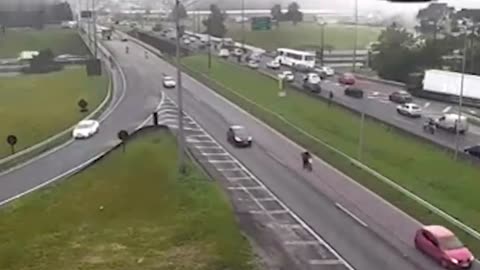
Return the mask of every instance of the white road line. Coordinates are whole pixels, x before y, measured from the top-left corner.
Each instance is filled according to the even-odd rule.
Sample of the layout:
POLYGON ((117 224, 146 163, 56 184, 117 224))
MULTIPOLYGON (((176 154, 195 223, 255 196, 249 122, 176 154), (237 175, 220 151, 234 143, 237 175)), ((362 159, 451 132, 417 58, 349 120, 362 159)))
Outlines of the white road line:
POLYGON ((342 262, 340 260, 336 259, 332 259, 318 260, 314 259, 309 261, 309 264, 314 265, 335 265, 342 264, 342 262))
POLYGON ((201 152, 201 155, 206 156, 229 156, 229 154, 227 153, 220 153, 222 152, 218 153, 211 152, 209 153, 201 152))
POLYGON ((231 159, 229 160, 211 160, 207 159, 206 161, 212 164, 234 164, 238 163, 236 161, 231 159))
POLYGON ((198 149, 222 149, 222 147, 218 146, 219 145, 215 146, 209 146, 195 145, 194 147, 198 149))
POLYGON ((300 246, 309 245, 317 245, 321 244, 317 241, 310 241, 300 240, 298 241, 285 241, 284 244, 287 245, 302 245, 300 246))
POLYGON ((260 186, 256 187, 247 187, 241 186, 239 187, 227 187, 228 190, 244 190, 244 191, 256 189, 258 190, 259 189, 264 189, 264 188, 260 186))
POLYGON ((255 199, 259 202, 274 201, 276 201, 276 199, 272 197, 273 198, 263 198, 255 199))
POLYGON ((339 203, 335 203, 335 204, 337 207, 348 215, 360 224, 365 227, 368 227, 368 225, 358 217, 351 212, 340 204, 339 203))
POLYGON ((227 180, 232 181, 247 180, 251 180, 252 178, 248 176, 242 176, 240 177, 227 177, 226 176, 227 180))
POLYGON ((217 143, 211 140, 200 140, 188 138, 185 140, 190 143, 208 143, 217 144, 217 143))
POLYGON ((248 212, 252 214, 265 214, 269 215, 276 214, 289 214, 290 212, 286 210, 270 210, 272 211, 264 210, 252 210, 248 212))
POLYGON ((443 113, 446 113, 452 109, 452 108, 453 107, 449 106, 442 110, 443 113))
POLYGON ((187 137, 192 138, 206 138, 210 139, 210 136, 209 136, 205 134, 199 134, 197 135, 190 135, 187 137))

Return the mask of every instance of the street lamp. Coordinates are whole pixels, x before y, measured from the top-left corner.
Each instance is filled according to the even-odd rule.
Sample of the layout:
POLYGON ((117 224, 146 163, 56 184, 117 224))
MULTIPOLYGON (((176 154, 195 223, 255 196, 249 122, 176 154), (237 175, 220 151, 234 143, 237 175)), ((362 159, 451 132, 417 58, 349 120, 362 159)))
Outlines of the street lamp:
POLYGON ((176 14, 175 15, 176 37, 176 58, 177 80, 177 92, 178 114, 178 132, 177 137, 179 149, 178 150, 178 166, 179 172, 183 174, 185 171, 185 151, 184 147, 185 141, 184 137, 183 116, 183 94, 181 66, 180 59, 180 40, 182 33, 181 34, 180 19, 178 13, 180 2, 180 0, 176 0, 175 5, 176 14))
POLYGON ((324 43, 324 31, 326 23, 327 22, 322 21, 320 22, 321 30, 321 43, 320 60, 321 66, 325 65, 324 64, 324 52, 325 48, 324 43))
POLYGON ((244 50, 245 42, 246 39, 245 34, 245 0, 241 0, 241 13, 242 19, 241 17, 242 23, 242 50, 244 50))
POLYGON ((355 0, 354 15, 355 22, 354 27, 354 37, 353 52, 353 56, 352 71, 355 72, 356 66, 356 60, 357 48, 358 30, 358 0, 355 0))

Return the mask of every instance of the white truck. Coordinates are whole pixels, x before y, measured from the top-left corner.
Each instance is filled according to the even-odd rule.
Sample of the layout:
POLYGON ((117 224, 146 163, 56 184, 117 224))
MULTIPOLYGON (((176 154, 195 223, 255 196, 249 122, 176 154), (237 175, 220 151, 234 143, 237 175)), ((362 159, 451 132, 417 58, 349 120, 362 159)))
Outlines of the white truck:
MULTIPOLYGON (((423 82, 423 90, 431 92, 445 95, 458 97, 461 92, 461 83, 462 73, 440 70, 435 70, 426 70, 424 75, 423 82)), ((476 99, 480 100, 480 76, 466 74, 464 75, 463 92, 463 97, 472 99, 476 99)))

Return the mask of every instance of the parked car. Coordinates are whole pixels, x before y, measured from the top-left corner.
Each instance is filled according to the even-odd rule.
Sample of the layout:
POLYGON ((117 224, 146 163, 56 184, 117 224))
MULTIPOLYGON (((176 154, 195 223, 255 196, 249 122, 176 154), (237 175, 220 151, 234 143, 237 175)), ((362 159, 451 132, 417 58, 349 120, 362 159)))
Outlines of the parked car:
POLYGON ((476 146, 472 146, 464 149, 464 152, 474 157, 479 158, 480 158, 480 145, 474 145, 476 146))
POLYGON ((410 103, 414 100, 413 99, 412 95, 405 91, 396 91, 389 95, 389 100, 396 103, 410 103))
POLYGON ((359 88, 355 87, 348 87, 344 89, 344 94, 348 96, 361 99, 362 97, 363 99, 364 94, 363 90, 359 88))
POLYGON ((284 71, 278 74, 278 76, 279 78, 284 80, 288 82, 293 82, 295 78, 294 74, 292 73, 294 72, 288 71, 284 71))
POLYGON ((247 66, 253 69, 258 69, 259 65, 258 62, 254 60, 250 60, 247 65, 249 65, 247 66))
POLYGON ((321 91, 321 87, 320 82, 321 84, 321 79, 317 73, 315 73, 311 72, 306 75, 303 80, 303 88, 312 92, 316 93, 320 93, 321 91))
POLYGON ((278 61, 274 60, 273 60, 269 62, 267 62, 266 66, 268 67, 266 68, 275 69, 279 69, 280 67, 280 63, 278 61))
POLYGON ((75 126, 72 132, 73 138, 78 139, 85 139, 90 137, 97 133, 99 130, 99 122, 95 120, 82 120, 75 126))
POLYGON ((252 144, 252 136, 250 136, 245 127, 238 125, 232 125, 234 126, 230 126, 227 132, 227 141, 238 147, 250 147, 252 144))
POLYGON ((471 267, 474 261, 474 256, 451 231, 444 227, 439 225, 427 225, 429 226, 424 226, 417 231, 414 238, 415 247, 422 252, 441 264, 442 267, 449 269, 467 269, 471 267))
POLYGON ((163 86, 166 88, 175 88, 176 86, 176 82, 174 78, 170 76, 164 76, 163 79, 163 86))
POLYGON ((459 119, 459 115, 457 114, 449 113, 451 114, 445 114, 442 116, 435 119, 434 118, 435 125, 437 128, 441 128, 452 132, 457 132, 457 130, 460 134, 464 134, 468 129, 468 124, 467 117, 466 117, 462 115, 459 119))
POLYGON ((404 115, 411 117, 421 117, 422 110, 421 109, 417 104, 411 103, 403 103, 405 104, 398 105, 396 109, 399 114, 404 115))
POLYGON ((349 73, 344 73, 338 78, 338 82, 342 84, 348 85, 352 85, 355 84, 355 78, 353 74, 349 73))

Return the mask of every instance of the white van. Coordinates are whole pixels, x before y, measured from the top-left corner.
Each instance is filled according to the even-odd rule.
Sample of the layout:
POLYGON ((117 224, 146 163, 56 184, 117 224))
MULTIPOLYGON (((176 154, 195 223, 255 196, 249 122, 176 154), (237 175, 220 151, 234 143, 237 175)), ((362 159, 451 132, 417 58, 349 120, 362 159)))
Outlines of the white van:
POLYGON ((230 53, 228 49, 222 48, 221 50, 220 48, 219 55, 220 57, 227 58, 230 56, 230 53))
POLYGON ((435 119, 436 126, 439 128, 445 129, 454 132, 458 129, 458 133, 464 134, 468 129, 468 124, 467 117, 466 117, 462 115, 459 121, 459 116, 460 115, 451 113, 449 114, 445 114, 439 118, 435 119))

